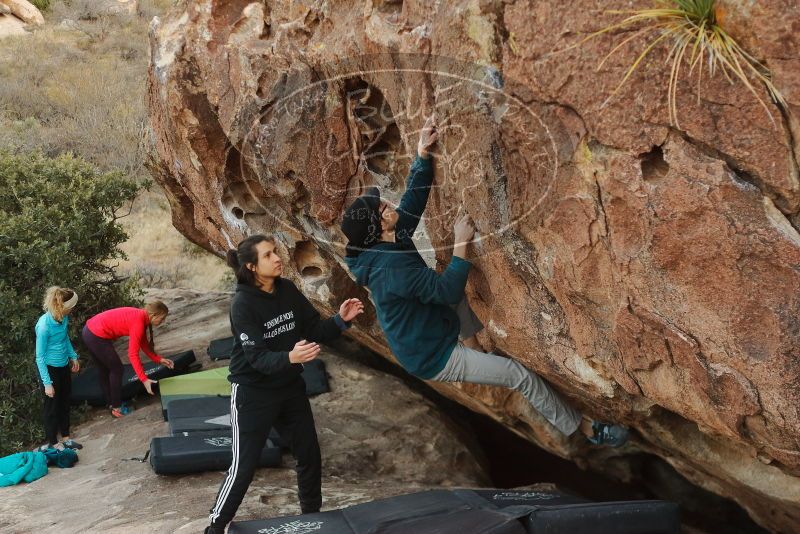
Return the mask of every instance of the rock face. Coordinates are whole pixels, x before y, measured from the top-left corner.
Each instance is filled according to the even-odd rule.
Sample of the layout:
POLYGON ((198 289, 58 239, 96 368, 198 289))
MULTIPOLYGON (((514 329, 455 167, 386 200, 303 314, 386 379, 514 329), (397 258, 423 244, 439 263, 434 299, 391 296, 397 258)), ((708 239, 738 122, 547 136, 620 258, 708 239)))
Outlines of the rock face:
MULTIPOLYGON (((725 29, 773 72, 773 81, 788 101, 785 111, 769 103, 769 115, 745 87, 721 77, 682 78, 677 86, 679 128, 669 124, 667 46, 657 47, 616 95, 609 97, 646 42, 635 36, 597 69, 608 52, 632 34, 612 32, 575 47, 583 35, 611 24, 615 18, 604 9, 630 9, 628 2, 575 1, 568 10, 555 1, 489 2, 348 1, 312 4, 203 0, 152 24, 148 105, 159 162, 157 173, 171 200, 174 225, 196 243, 219 254, 245 235, 268 230, 280 235, 290 274, 322 310, 331 313, 345 296, 368 296, 351 281, 342 261, 341 212, 366 184, 379 184, 389 199, 399 198, 424 114, 435 110, 442 121, 435 182, 419 241, 433 264, 446 264, 456 210, 462 204, 473 217, 480 233, 467 293, 486 329, 478 337, 485 348, 517 359, 552 382, 589 415, 626 422, 638 431, 633 443, 622 451, 596 451, 554 433, 516 394, 481 386, 435 385, 441 392, 498 420, 534 442, 585 465, 608 470, 642 451, 662 456, 694 483, 738 501, 762 526, 792 532, 800 522, 800 318, 800 183, 797 176, 800 133, 800 47, 798 2, 719 0, 725 29)), ((367 346, 391 358, 371 308, 350 335, 367 346)))
POLYGON ((40 26, 44 24, 44 18, 38 8, 26 0, 0 0, 0 4, 5 5, 11 13, 19 19, 28 24, 40 26))
POLYGON ((0 38, 19 35, 26 35, 27 33, 25 23, 10 14, 4 14, 0 11, 0 38))
MULTIPOLYGON (((157 476, 148 464, 130 460, 144 455, 153 436, 169 435, 157 398, 138 397, 135 412, 121 420, 112 419, 105 410, 91 409, 88 421, 74 429, 73 436, 85 446, 79 453, 80 462, 72 469, 50 469, 49 474, 39 481, 10 488, 0 503, 0 531, 17 534, 33 532, 198 533, 207 525, 207 517, 225 473, 213 472, 181 476, 157 476), (79 507, 66 507, 51 495, 77 491, 92 496, 79 507)), ((399 380, 350 361, 327 350, 321 354, 331 378, 331 392, 310 399, 323 455, 323 509, 331 509, 438 486, 486 486, 489 481, 469 447, 470 439, 430 403, 399 380)), ((193 348, 200 362, 210 365, 204 350, 212 339, 231 334, 228 316, 231 294, 182 290, 155 290, 148 295, 163 300, 171 310, 167 322, 155 330, 155 342, 160 353, 168 354, 193 348)), ((292 456, 284 456, 284 469, 259 469, 237 514, 239 520, 299 514, 292 456)))
POLYGON ((27 25, 40 26, 44 24, 44 19, 39 9, 26 0, 0 0, 0 38, 11 36, 24 35, 28 34, 27 29, 27 25))

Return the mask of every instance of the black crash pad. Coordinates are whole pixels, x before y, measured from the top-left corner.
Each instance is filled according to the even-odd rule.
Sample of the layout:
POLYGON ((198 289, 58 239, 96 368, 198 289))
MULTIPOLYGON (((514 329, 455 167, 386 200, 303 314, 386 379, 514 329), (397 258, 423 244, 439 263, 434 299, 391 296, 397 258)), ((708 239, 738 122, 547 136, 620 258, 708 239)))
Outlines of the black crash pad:
POLYGON ((191 417, 214 416, 229 414, 231 396, 204 396, 202 397, 176 399, 170 402, 166 409, 167 415, 167 420, 172 418, 191 417))
POLYGON ((232 336, 225 338, 212 340, 209 345, 207 352, 209 356, 212 360, 221 360, 230 359, 234 346, 234 339, 232 336))
POLYGON ((291 533, 314 534, 365 534, 369 533, 394 534, 409 534, 444 533, 463 534, 473 533, 490 534, 525 534, 525 528, 518 520, 494 510, 475 509, 427 517, 415 517, 379 525, 369 530, 355 530, 339 510, 319 513, 254 521, 234 522, 229 526, 228 534, 286 534, 291 533))
MULTIPOLYGON (((220 433, 216 435, 210 434, 203 436, 180 436, 156 437, 151 440, 149 460, 154 471, 158 474, 180 474, 229 469, 232 461, 232 439, 229 433, 220 433)), ((281 463, 281 450, 268 439, 259 459, 259 467, 278 467, 281 463)))
POLYGON ((527 532, 531 534, 558 534, 566 532, 590 531, 594 534, 676 534, 680 532, 680 517, 678 505, 672 502, 643 500, 639 501, 605 502, 539 507, 531 512, 525 521, 527 532))
POLYGON ((361 504, 344 509, 343 513, 355 532, 359 533, 368 531, 378 526, 391 524, 410 519, 441 514, 448 514, 460 511, 467 511, 477 507, 470 504, 456 494, 448 490, 431 490, 383 499, 361 504))
POLYGON ((287 532, 312 532, 322 534, 406 534, 444 533, 463 534, 477 532, 499 534, 591 532, 595 534, 617 533, 630 534, 676 534, 681 531, 677 504, 661 501, 637 501, 594 503, 556 492, 541 492, 518 490, 461 490, 433 490, 383 499, 330 512, 232 523, 229 532, 239 534, 275 534, 287 532))
MULTIPOLYGON (((97 367, 90 367, 72 379, 71 396, 71 402, 76 405, 85 402, 93 406, 106 406, 106 401, 99 382, 99 373, 97 367)), ((190 350, 167 357, 173 360, 175 369, 170 369, 162 365, 151 362, 143 362, 143 367, 147 376, 153 380, 157 380, 190 372, 190 367, 195 361, 194 352, 190 350)), ((134 372, 132 365, 126 363, 123 368, 121 396, 123 400, 128 400, 145 391, 144 387, 134 372)))
MULTIPOLYGON (((169 415, 168 420, 171 435, 199 435, 211 432, 230 432, 231 428, 230 419, 230 397, 223 397, 205 397, 189 399, 176 399, 169 404, 167 410, 169 415)), ((279 435, 274 428, 270 430, 269 438, 276 446, 287 449, 288 445, 279 435)))

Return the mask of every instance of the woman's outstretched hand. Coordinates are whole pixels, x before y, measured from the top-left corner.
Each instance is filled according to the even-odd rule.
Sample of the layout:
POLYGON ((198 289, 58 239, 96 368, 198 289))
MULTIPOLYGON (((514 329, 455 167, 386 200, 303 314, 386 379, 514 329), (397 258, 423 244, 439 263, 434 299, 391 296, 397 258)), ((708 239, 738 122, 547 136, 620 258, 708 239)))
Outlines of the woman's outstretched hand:
POLYGON ((364 312, 364 305, 358 298, 352 298, 344 301, 341 305, 339 311, 340 316, 344 321, 348 322, 354 319, 355 317, 364 312))

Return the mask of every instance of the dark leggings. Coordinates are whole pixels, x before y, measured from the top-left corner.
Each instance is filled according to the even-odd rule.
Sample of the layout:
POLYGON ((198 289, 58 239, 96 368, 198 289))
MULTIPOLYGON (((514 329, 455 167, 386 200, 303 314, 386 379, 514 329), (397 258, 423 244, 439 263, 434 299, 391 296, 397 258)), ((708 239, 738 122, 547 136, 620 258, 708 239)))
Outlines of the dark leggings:
POLYGON ((121 404, 121 393, 123 366, 111 340, 98 337, 89 330, 88 326, 84 326, 82 334, 83 341, 90 351, 92 358, 98 369, 99 381, 107 402, 111 407, 118 408, 121 404))
POLYGON ((70 364, 60 367, 46 366, 55 392, 53 397, 44 396, 44 427, 46 440, 51 445, 58 443, 58 433, 60 432, 63 438, 70 435, 70 411, 71 377, 70 364))

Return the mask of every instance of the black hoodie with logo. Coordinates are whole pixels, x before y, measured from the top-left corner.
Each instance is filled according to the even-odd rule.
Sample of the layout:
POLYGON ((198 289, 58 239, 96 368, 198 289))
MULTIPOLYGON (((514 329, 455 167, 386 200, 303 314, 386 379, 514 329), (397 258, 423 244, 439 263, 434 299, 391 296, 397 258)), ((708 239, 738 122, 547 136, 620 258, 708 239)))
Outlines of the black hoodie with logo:
POLYGON ((229 381, 279 393, 293 394, 306 388, 301 376, 303 365, 289 362, 289 353, 300 340, 323 342, 335 339, 349 326, 338 314, 323 321, 314 307, 290 279, 276 278, 273 293, 268 293, 250 285, 238 284, 231 306, 230 317, 231 327, 235 342, 229 366, 229 381))

